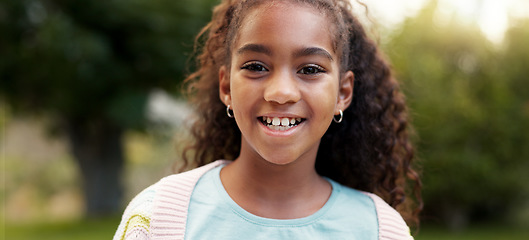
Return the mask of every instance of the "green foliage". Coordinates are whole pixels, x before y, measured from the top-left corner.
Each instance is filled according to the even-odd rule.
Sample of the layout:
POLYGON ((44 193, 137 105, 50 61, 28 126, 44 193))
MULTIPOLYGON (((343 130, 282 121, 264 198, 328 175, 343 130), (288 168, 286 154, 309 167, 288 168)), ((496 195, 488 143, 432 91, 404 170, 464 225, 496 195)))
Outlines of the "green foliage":
POLYGON ((62 118, 86 119, 102 119, 126 127, 141 127, 144 122, 144 109, 148 93, 154 88, 161 88, 175 93, 184 76, 186 63, 192 50, 193 38, 209 17, 213 0, 196 1, 146 0, 81 1, 73 0, 28 0, 20 1, 10 0, 0 2, 1 55, 0 60, 0 92, 15 111, 42 112, 51 112, 62 118))
POLYGON ((402 81, 411 109, 415 127, 418 134, 418 153, 423 170, 424 196, 428 218, 443 218, 452 225, 464 224, 470 218, 502 217, 528 197, 529 121, 528 107, 529 101, 528 63, 529 53, 529 26, 527 22, 511 29, 506 39, 505 48, 499 48, 488 42, 475 25, 463 24, 454 19, 443 24, 435 21, 436 5, 434 1, 417 16, 406 21, 399 30, 395 32, 386 48, 393 62, 398 78, 402 81))
POLYGON ((176 93, 186 71, 186 63, 190 57, 194 37, 210 17, 213 0, 120 0, 98 1, 63 0, 9 0, 0 2, 0 61, 0 101, 7 103, 16 114, 20 112, 34 114, 42 113, 53 120, 50 124, 67 136, 70 142, 71 151, 81 170, 87 213, 92 216, 120 211, 121 195, 121 174, 124 161, 121 147, 123 132, 128 129, 143 129, 146 124, 145 108, 149 94, 154 88, 176 93))

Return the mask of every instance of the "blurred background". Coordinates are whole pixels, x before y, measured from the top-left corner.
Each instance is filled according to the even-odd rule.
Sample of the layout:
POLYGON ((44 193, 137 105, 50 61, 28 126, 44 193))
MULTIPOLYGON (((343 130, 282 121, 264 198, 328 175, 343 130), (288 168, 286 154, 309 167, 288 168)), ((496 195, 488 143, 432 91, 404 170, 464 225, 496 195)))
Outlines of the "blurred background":
MULTIPOLYGON (((110 1, 48 0, 0 0, 0 86, 1 220, 0 228, 4 239, 108 239, 113 235, 125 206, 135 194, 172 171, 174 164, 179 162, 182 142, 186 140, 186 126, 193 113, 181 96, 181 81, 193 68, 193 38, 208 20, 216 0, 114 0, 110 1)), ((422 170, 424 208, 421 228, 415 239, 529 239, 529 2, 525 0, 363 0, 369 11, 356 3, 356 11, 393 64, 395 73, 406 95, 414 125, 418 167, 422 170)))

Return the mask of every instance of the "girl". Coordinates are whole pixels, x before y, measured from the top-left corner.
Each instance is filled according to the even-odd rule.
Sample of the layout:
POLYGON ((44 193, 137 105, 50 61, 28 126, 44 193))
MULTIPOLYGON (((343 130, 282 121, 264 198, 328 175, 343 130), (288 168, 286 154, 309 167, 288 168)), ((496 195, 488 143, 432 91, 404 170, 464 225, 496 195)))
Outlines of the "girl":
POLYGON ((411 166, 413 150, 408 138, 406 108, 403 98, 387 64, 382 58, 375 44, 368 39, 363 28, 351 12, 351 7, 347 0, 224 0, 214 9, 213 18, 199 36, 208 34, 199 59, 199 69, 187 79, 199 116, 191 131, 196 140, 183 154, 188 163, 201 167, 191 171, 167 177, 140 193, 128 206, 114 239, 411 239, 408 227, 394 207, 409 221, 416 221, 420 203, 420 180, 411 166), (407 195, 417 196, 418 206, 408 201, 407 195), (408 188, 409 183, 415 184, 413 189, 408 188))

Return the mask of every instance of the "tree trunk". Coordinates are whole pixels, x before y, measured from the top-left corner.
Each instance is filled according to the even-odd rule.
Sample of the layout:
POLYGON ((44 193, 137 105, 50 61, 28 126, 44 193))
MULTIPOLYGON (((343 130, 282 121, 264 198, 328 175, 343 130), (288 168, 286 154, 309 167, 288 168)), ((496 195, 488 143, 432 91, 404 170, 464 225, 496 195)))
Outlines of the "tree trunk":
POLYGON ((104 121, 83 121, 67 120, 67 127, 68 136, 70 140, 71 150, 75 159, 79 166, 81 173, 87 216, 97 216, 113 214, 120 212, 123 193, 121 179, 124 162, 123 145, 122 139, 123 135, 123 129, 115 125, 110 124, 104 121))

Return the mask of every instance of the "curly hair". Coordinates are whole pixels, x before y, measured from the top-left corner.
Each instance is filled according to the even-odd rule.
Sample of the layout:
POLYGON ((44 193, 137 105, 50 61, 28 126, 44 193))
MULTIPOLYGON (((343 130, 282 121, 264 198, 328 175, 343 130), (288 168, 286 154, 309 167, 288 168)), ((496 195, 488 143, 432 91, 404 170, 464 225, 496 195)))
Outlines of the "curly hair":
MULTIPOLYGON (((422 208, 421 183, 418 173, 412 167, 414 150, 408 134, 410 128, 404 96, 400 91, 398 82, 394 78, 390 67, 375 43, 367 35, 362 25, 353 14, 351 4, 346 0, 290 0, 291 2, 312 6, 324 13, 332 21, 333 46, 340 57, 340 72, 352 71, 355 77, 352 103, 344 112, 343 122, 339 124, 332 123, 322 138, 316 159, 316 171, 320 174, 352 188, 375 193, 399 211, 408 224, 419 225, 418 214, 422 208)), ((229 67, 231 46, 236 38, 237 32, 246 14, 253 8, 262 4, 271 4, 276 1, 250 0, 224 0, 213 9, 212 20, 202 30, 195 40, 195 50, 198 54, 197 59, 198 70, 188 76, 185 81, 190 102, 195 105, 198 117, 190 130, 195 141, 186 147, 183 154, 185 165, 201 166, 218 159, 235 159, 240 152, 241 133, 234 121, 226 116, 225 106, 219 99, 218 69, 225 64, 229 67)))

